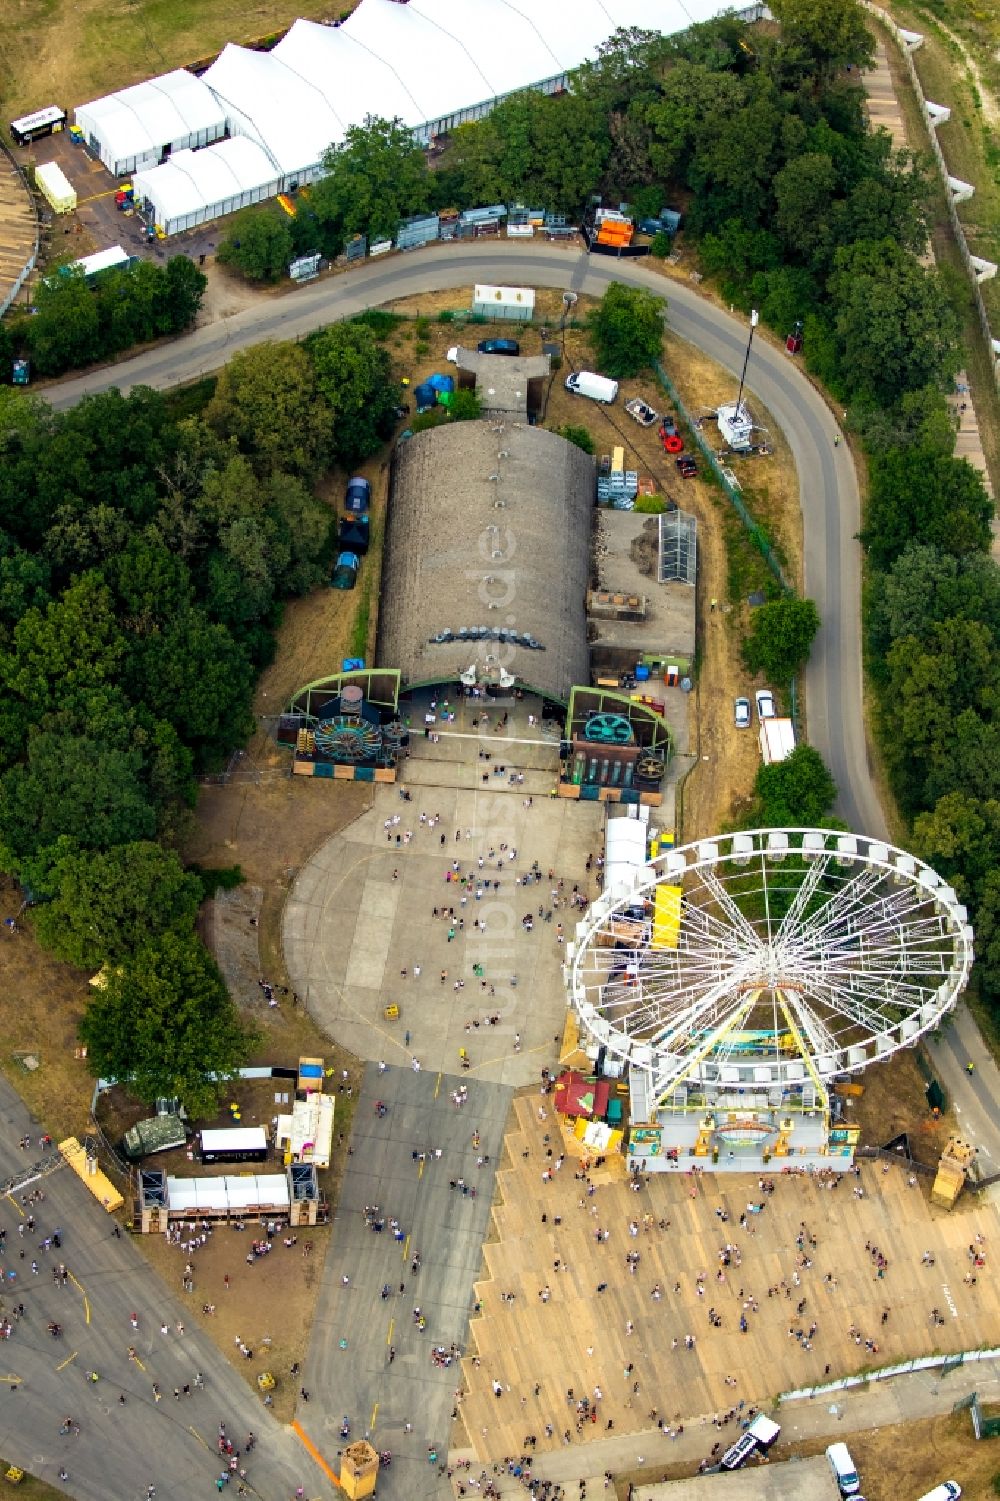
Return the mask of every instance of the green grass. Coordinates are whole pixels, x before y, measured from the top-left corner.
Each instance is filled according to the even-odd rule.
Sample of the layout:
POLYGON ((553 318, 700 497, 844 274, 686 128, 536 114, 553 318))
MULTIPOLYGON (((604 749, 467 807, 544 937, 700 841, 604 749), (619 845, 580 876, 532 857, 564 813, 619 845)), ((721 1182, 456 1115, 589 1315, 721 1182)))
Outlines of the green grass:
POLYGON ((177 421, 201 414, 215 393, 217 382, 217 376, 208 376, 199 381, 181 387, 173 388, 163 396, 171 419, 177 421))
MULTIPOLYGON (((992 362, 983 339, 966 270, 953 235, 945 203, 943 187, 935 167, 931 178, 935 188, 932 209, 932 236, 937 263, 945 273, 962 323, 962 346, 965 366, 976 392, 976 412, 984 453, 998 494, 1000 488, 1000 404, 992 372, 992 362)), ((906 77, 891 40, 887 44, 907 140, 922 143, 926 140, 920 108, 906 77)), ((924 73, 923 53, 932 45, 931 39, 916 54, 925 95, 935 102, 950 103, 944 92, 948 77, 935 72, 934 87, 924 73)), ((982 291, 994 328, 1000 327, 1000 286, 996 280, 982 284, 982 291)), ((916 28, 927 25, 927 17, 914 9, 898 7, 893 11, 899 24, 916 28)), ((946 154, 952 173, 970 181, 977 180, 968 163, 964 171, 946 154)), ((994 198, 1000 217, 1000 188, 994 198)), ((978 191, 971 203, 982 202, 978 191)))
MULTIPOLYGON (((988 260, 1000 261, 1000 134, 996 125, 991 124, 983 107, 982 98, 960 49, 937 25, 929 5, 894 6, 893 15, 902 26, 923 32, 925 44, 912 55, 926 98, 951 108, 951 119, 936 132, 951 175, 976 185, 975 197, 957 208, 971 252, 988 260)), ((934 7, 950 30, 961 36, 987 83, 1000 96, 1000 71, 988 50, 984 55, 979 41, 964 32, 964 11, 941 0, 934 7)), ((982 283, 983 299, 995 327, 1000 326, 1000 280, 982 283)))

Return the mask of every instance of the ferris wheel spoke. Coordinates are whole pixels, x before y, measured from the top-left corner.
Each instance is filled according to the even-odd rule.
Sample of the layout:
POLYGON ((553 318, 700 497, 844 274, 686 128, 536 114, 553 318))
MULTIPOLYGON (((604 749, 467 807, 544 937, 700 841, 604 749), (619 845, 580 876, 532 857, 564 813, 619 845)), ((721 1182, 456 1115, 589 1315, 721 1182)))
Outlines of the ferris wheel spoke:
POLYGON ((832 859, 831 855, 811 861, 791 903, 779 923, 775 941, 780 942, 787 935, 801 930, 801 920, 807 905, 823 878, 832 859))
POLYGON ((751 952, 761 953, 762 949, 762 940, 729 891, 723 886, 714 869, 707 866, 701 871, 701 879, 705 886, 712 894, 728 918, 735 933, 741 935, 751 952))
MULTIPOLYGON (((866 987, 856 988, 841 984, 825 984, 823 977, 816 976, 798 993, 805 999, 823 1007, 828 1015, 842 1018, 851 1027, 862 1027, 873 1036, 895 1028, 899 1019, 885 1015, 883 1009, 887 1000, 881 989, 873 990, 866 987)), ((844 1047, 846 1039, 842 1035, 833 1041, 833 1047, 844 1047)))
POLYGON ((827 894, 827 899, 789 936, 791 942, 823 941, 826 934, 845 928, 849 932, 853 932, 865 913, 868 898, 881 879, 881 873, 865 869, 827 894))

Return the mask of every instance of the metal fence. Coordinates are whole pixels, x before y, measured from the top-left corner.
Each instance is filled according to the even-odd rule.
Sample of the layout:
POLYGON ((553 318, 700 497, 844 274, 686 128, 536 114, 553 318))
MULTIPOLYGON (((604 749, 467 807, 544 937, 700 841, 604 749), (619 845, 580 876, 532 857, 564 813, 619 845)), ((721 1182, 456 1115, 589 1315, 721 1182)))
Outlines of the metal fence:
POLYGON ((691 431, 693 439, 740 519, 753 545, 761 555, 784 593, 789 595, 795 592, 785 576, 780 563, 762 528, 749 511, 738 490, 727 477, 715 453, 704 437, 699 422, 691 416, 678 392, 661 364, 657 361, 654 368, 658 381, 674 403, 682 419, 691 431))
POLYGON ((40 242, 40 228, 35 200, 22 169, 5 144, 0 140, 0 149, 23 186, 28 201, 31 207, 34 223, 34 247, 8 292, 0 301, 0 316, 4 315, 13 304, 22 287, 37 264, 40 242))
POLYGON ((1000 362, 994 349, 993 335, 978 279, 963 227, 949 187, 950 173, 927 109, 927 101, 910 51, 900 29, 888 12, 869 0, 862 0, 865 9, 880 22, 896 44, 903 61, 920 108, 928 140, 942 180, 947 209, 954 237, 967 272, 994 382, 1000 393, 1000 362))

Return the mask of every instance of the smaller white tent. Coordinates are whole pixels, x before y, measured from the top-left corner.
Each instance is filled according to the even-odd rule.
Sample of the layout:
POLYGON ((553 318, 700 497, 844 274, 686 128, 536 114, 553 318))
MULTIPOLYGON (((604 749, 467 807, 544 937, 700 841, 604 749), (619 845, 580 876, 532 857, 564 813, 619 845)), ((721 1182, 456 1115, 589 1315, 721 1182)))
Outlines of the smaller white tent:
POLYGON ((159 162, 166 152, 201 147, 219 139, 225 132, 225 114, 205 82, 185 70, 180 69, 85 104, 75 110, 76 124, 82 129, 86 142, 113 175, 120 176, 159 162))
POLYGON ((278 173, 262 146, 244 135, 196 151, 185 150, 175 153, 165 163, 136 172, 133 180, 136 201, 146 206, 156 224, 169 236, 275 196, 280 190, 278 173))
POLYGON ((646 865, 647 827, 641 820, 623 816, 609 816, 607 820, 606 833, 604 888, 607 892, 616 891, 619 896, 618 887, 631 888, 637 873, 646 865))

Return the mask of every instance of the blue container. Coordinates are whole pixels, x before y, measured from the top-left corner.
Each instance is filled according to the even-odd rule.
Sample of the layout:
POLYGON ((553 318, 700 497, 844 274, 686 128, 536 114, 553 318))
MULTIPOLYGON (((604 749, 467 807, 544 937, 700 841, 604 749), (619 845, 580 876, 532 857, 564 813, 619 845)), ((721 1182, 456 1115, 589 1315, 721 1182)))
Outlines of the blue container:
POLYGON ((642 664, 638 664, 635 669, 634 675, 636 682, 643 682, 650 680, 651 672, 649 666, 642 664))

